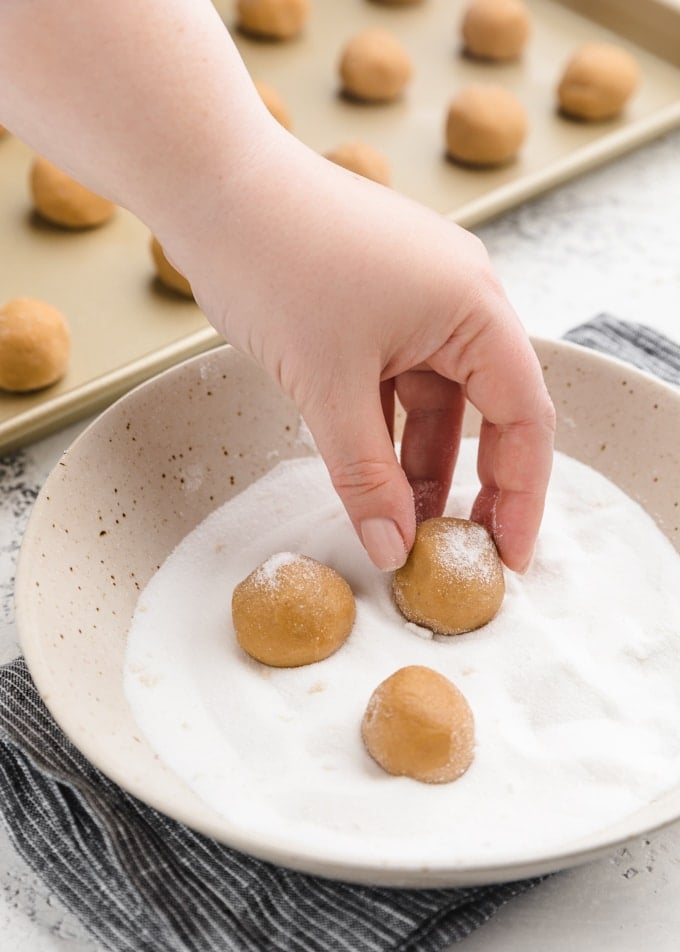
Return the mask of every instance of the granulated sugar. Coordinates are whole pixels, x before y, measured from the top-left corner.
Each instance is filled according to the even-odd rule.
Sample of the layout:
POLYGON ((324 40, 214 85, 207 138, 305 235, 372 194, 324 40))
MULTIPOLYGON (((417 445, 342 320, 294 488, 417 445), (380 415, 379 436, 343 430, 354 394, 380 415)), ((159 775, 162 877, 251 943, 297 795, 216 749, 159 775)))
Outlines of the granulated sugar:
POLYGON ((452 531, 441 535, 435 550, 439 561, 447 571, 454 571, 457 577, 467 579, 476 578, 487 581, 492 577, 496 559, 493 545, 489 546, 489 540, 486 531, 475 524, 470 524, 456 531, 452 531))
POLYGON ((297 560, 297 555, 289 552, 273 553, 265 562, 257 568, 254 580, 259 584, 272 587, 276 587, 279 570, 286 565, 288 565, 297 560))
MULTIPOLYGON (((642 509, 594 471, 558 453, 543 527, 533 566, 524 578, 506 572, 507 593, 498 617, 477 632, 435 640, 403 619, 393 604, 390 577, 373 568, 354 535, 321 462, 314 458, 284 463, 212 515, 181 543, 141 594, 130 631, 124 689, 140 728, 162 760, 246 838, 335 860, 399 866, 482 865, 548 854, 625 817, 680 781, 680 558, 642 509), (271 669, 251 660, 237 645, 229 614, 232 588, 256 567, 275 553, 303 553, 330 565, 349 581, 357 601, 356 625, 346 644, 329 659, 298 669, 271 669), (468 699, 476 719, 476 757, 464 777, 449 785, 428 785, 384 774, 363 749, 359 726, 370 695, 385 677, 407 664, 428 665, 452 680, 468 699)), ((447 515, 467 516, 477 488, 474 441, 464 441, 447 515)))

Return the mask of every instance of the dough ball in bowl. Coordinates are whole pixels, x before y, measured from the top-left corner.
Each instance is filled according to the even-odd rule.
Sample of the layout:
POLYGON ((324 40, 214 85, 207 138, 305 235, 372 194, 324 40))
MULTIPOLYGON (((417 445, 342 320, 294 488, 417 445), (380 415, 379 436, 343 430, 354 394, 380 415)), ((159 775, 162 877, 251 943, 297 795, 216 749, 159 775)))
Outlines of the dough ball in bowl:
POLYGON ((60 379, 66 372, 70 358, 71 338, 69 327, 63 315, 58 309, 43 301, 31 298, 16 298, 6 303, 0 310, 0 388, 12 392, 26 392, 48 387, 60 379))
POLYGON ((290 39, 301 33, 307 21, 309 13, 309 0, 237 0, 237 26, 245 33, 265 39, 290 39))
POLYGON ((393 590, 397 606, 405 618, 438 634, 455 635, 476 629, 489 622, 498 613, 505 594, 504 569, 493 539, 484 527, 469 520, 450 517, 437 517, 423 522, 418 527, 415 541, 405 565, 394 573, 393 590))
POLYGON ((384 770, 393 775, 404 776, 426 783, 445 783, 453 781, 463 775, 472 762, 474 753, 474 717, 466 699, 456 686, 441 674, 425 666, 414 665, 401 668, 381 683, 371 695, 362 722, 362 738, 369 753, 384 770))
POLYGON ((599 43, 588 43, 579 49, 567 63, 558 86, 557 92, 559 107, 564 114, 578 119, 594 121, 612 118, 620 114, 634 92, 639 82, 639 67, 634 57, 625 50, 613 44, 599 43))
POLYGON ((512 60, 518 58, 524 50, 530 33, 531 21, 529 12, 522 0, 473 0, 465 11, 461 26, 461 31, 465 52, 474 57, 496 61, 512 60))
POLYGON ((389 161, 380 151, 361 141, 349 141, 340 144, 333 149, 325 153, 325 157, 331 161, 349 170, 386 186, 390 186, 391 174, 389 161))
POLYGON ((156 237, 152 234, 150 242, 150 249, 156 272, 158 279, 164 286, 187 298, 193 298, 193 292, 190 284, 186 277, 173 266, 167 258, 163 249, 160 243, 156 237))
POLYGON ((513 93, 499 85, 478 85, 474 84, 463 88, 450 102, 446 118, 445 133, 447 155, 453 160, 467 165, 484 167, 503 165, 513 160, 524 142, 528 131, 528 118, 525 109, 513 93))
POLYGON ((350 39, 342 50, 339 65, 340 78, 343 92, 350 97, 370 102, 388 102, 399 98, 413 75, 413 68, 410 56, 395 36, 388 31, 377 28, 363 31, 350 39))
POLYGON ((115 203, 93 192, 70 177, 43 157, 37 156, 32 164, 30 176, 30 189, 35 210, 46 220, 61 227, 74 229, 91 228, 102 225, 112 217, 116 209, 115 203))
POLYGON ((347 582, 330 567, 306 556, 283 552, 271 556, 235 587, 232 598, 232 619, 239 644, 252 658, 275 667, 294 667, 313 663, 324 659, 336 651, 350 635, 355 619, 355 599, 347 582))

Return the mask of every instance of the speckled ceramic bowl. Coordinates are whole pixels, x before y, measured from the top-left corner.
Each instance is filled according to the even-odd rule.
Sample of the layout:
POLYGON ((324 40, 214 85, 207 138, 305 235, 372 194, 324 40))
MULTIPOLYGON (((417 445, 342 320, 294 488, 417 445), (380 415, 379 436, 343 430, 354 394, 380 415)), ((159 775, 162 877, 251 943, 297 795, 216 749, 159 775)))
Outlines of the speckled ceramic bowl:
MULTIPOLYGON (((440 868, 385 868, 365 855, 342 865, 245 834, 211 811, 160 762, 138 732, 123 694, 123 664, 127 631, 138 594, 174 546, 212 510, 267 471, 278 460, 312 452, 300 435, 296 412, 255 367, 227 346, 192 359, 139 387, 109 409, 77 439, 52 472, 34 508, 21 553, 16 592, 20 638, 32 675, 54 717, 84 754, 124 788, 165 813, 217 839, 264 858, 307 871, 352 880, 393 885, 467 885, 533 875, 595 858, 630 838, 680 817, 680 788, 621 822, 565 849, 499 866, 440 868)), ((558 448, 603 472, 643 506, 680 551, 680 392, 619 362, 564 342, 535 342, 559 416, 558 448)), ((475 432, 476 417, 468 415, 467 434, 475 432)))

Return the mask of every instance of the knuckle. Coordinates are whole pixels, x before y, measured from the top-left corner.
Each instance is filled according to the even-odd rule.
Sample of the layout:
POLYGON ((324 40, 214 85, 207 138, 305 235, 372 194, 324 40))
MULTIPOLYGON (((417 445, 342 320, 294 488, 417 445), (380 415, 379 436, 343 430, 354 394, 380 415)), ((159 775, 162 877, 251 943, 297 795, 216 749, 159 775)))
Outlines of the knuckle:
POLYGON ((350 495, 355 498, 360 498, 373 494, 386 488, 390 482, 393 470, 393 464, 386 460, 374 459, 362 459, 351 461, 344 461, 335 465, 331 471, 331 480, 336 491, 340 494, 346 496, 350 495))

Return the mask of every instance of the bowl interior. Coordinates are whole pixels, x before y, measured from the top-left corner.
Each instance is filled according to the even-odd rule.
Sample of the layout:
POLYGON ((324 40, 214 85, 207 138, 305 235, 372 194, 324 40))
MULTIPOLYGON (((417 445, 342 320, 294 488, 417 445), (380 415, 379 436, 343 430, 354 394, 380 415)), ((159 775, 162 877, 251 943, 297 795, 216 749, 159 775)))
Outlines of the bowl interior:
MULTIPOLYGON (((139 733, 123 695, 123 668, 127 631, 140 591, 179 541, 208 514, 282 460, 315 452, 295 409, 252 363, 227 346, 194 358, 137 388, 105 412, 78 438, 51 473, 37 501, 23 543, 16 586, 17 618, 22 648, 39 691, 59 724, 83 753, 112 779, 147 803, 210 836, 267 859, 311 872, 345 879, 393 885, 466 885, 537 874, 593 858, 622 841, 680 817, 680 788, 626 819, 558 854, 541 854, 511 865, 447 869, 386 869, 368 864, 342 865, 254 840, 204 805, 155 755, 139 733)), ((680 392, 624 364, 569 343, 537 340, 535 344, 558 415, 558 449, 601 471, 639 502, 680 552, 680 444, 669 436, 679 433, 680 392)), ((472 410, 466 417, 466 435, 476 433, 478 418, 472 410)))

